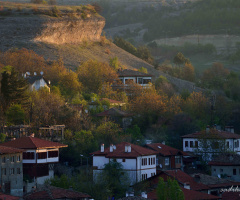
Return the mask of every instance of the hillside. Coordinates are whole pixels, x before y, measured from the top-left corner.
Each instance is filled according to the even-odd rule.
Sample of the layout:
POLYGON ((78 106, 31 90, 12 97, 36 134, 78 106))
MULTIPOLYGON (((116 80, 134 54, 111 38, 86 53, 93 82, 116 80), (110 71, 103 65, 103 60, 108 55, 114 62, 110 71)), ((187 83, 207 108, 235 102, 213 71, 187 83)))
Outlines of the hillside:
MULTIPOLYGON (((1 26, 0 33, 0 51, 5 51, 12 48, 25 48, 30 49, 41 55, 50 62, 61 58, 68 68, 74 69, 83 62, 90 59, 96 60, 108 63, 110 58, 117 57, 121 65, 131 69, 135 68, 138 69, 142 67, 147 68, 148 72, 156 77, 160 75, 164 75, 180 90, 188 88, 191 91, 200 91, 200 88, 195 88, 193 83, 174 78, 166 75, 159 71, 154 69, 154 67, 142 60, 126 52, 109 41, 104 37, 100 36, 104 25, 104 19, 100 16, 93 14, 87 19, 82 19, 81 14, 78 18, 65 15, 72 12, 61 10, 61 7, 57 7, 61 12, 60 17, 55 17, 44 14, 47 10, 52 8, 42 7, 37 10, 43 9, 44 13, 33 13, 33 8, 29 7, 24 4, 20 5, 11 8, 11 12, 6 8, 3 10, 6 11, 7 15, 0 17, 1 26), (18 7, 19 6, 23 8, 19 11, 18 7), (79 34, 74 34, 76 30, 79 34), (66 28, 67 25, 70 28, 66 28)), ((82 8, 77 8, 81 11, 82 8)))

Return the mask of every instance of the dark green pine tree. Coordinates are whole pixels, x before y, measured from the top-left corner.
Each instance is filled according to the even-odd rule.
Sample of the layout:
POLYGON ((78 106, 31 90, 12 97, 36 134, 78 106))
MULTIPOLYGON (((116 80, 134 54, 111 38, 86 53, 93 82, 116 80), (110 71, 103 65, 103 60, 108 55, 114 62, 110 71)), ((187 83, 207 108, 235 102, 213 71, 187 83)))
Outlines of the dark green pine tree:
POLYGON ((25 106, 28 104, 29 96, 27 91, 28 87, 28 83, 27 82, 23 77, 19 76, 19 74, 14 68, 10 66, 6 66, 5 68, 4 66, 4 71, 2 72, 1 87, 1 92, 3 100, 5 110, 12 104, 20 104, 24 106, 25 106))

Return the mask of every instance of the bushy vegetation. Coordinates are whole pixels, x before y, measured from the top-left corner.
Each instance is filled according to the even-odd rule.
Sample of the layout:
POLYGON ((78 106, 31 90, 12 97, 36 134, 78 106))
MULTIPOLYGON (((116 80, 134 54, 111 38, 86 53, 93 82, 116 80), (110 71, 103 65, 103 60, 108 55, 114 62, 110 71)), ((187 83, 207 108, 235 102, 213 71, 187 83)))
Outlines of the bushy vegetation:
POLYGON ((142 59, 151 64, 155 64, 154 59, 151 54, 150 51, 147 46, 141 46, 137 47, 133 46, 130 42, 127 41, 122 38, 118 37, 117 36, 114 40, 114 43, 121 48, 130 53, 142 59))

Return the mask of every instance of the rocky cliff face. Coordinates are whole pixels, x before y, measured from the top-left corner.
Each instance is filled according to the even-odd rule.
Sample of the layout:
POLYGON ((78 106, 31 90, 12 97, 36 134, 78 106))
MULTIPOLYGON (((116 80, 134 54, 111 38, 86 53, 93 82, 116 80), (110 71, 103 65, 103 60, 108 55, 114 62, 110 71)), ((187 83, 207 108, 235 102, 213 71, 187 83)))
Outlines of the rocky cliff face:
POLYGON ((55 44, 66 44, 64 43, 73 44, 81 43, 83 40, 94 41, 99 41, 103 28, 105 24, 105 18, 98 16, 88 16, 86 19, 78 18, 65 17, 57 18, 45 16, 33 15, 20 16, 18 15, 14 15, 6 17, 0 17, 0 51, 4 51, 8 49, 13 47, 20 48, 24 47, 27 48, 31 48, 31 45, 35 45, 36 41, 41 42, 55 44))
POLYGON ((104 18, 90 18, 90 17, 86 19, 77 18, 79 19, 64 18, 59 20, 47 20, 49 21, 43 23, 41 31, 35 39, 37 41, 45 42, 49 43, 58 44, 64 44, 66 43, 71 44, 76 43, 80 43, 85 40, 88 41, 93 41, 95 42, 100 40, 100 37, 105 24, 105 22, 104 18))

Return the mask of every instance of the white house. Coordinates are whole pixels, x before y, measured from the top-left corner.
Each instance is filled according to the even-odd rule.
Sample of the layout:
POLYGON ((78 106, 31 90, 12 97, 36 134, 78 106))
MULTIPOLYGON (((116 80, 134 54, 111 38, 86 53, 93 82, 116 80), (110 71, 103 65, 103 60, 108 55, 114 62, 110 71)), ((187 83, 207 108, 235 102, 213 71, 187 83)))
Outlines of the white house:
POLYGON ((202 154, 204 158, 208 159, 206 160, 211 160, 213 155, 216 155, 220 153, 231 151, 231 152, 235 152, 240 155, 240 135, 233 133, 233 131, 223 131, 215 129, 211 129, 207 128, 206 130, 199 132, 195 132, 195 133, 182 136, 183 140, 183 151, 186 152, 192 152, 198 154, 202 154))
POLYGON ((47 88, 49 91, 50 93, 50 81, 48 81, 44 78, 42 74, 44 73, 41 73, 41 75, 37 75, 36 71, 32 77, 28 71, 24 76, 28 82, 29 83, 29 87, 30 91, 37 90, 39 90, 41 88, 47 88))
POLYGON ((115 146, 116 145, 110 145, 110 147, 105 149, 103 143, 101 146, 101 150, 96 152, 92 152, 93 158, 93 173, 94 177, 96 177, 98 173, 102 171, 104 168, 105 164, 108 164, 111 160, 115 160, 123 165, 123 170, 127 172, 131 181, 131 184, 144 180, 155 175, 156 175, 156 154, 158 153, 153 150, 145 148, 140 146, 125 142, 123 142, 119 144, 115 146))
POLYGON ((28 193, 32 187, 36 187, 36 186, 40 184, 44 184, 45 180, 49 179, 54 177, 54 164, 59 162, 59 148, 66 147, 68 146, 60 143, 53 142, 30 136, 31 137, 22 137, 18 139, 7 142, 0 144, 3 146, 21 149, 24 150, 23 155, 22 164, 23 162, 23 175, 27 181, 26 190, 28 193))
POLYGON ((142 86, 148 86, 148 84, 152 82, 152 75, 147 74, 137 71, 126 69, 124 70, 122 70, 118 71, 118 76, 121 82, 125 85, 132 83, 136 83, 142 86))

